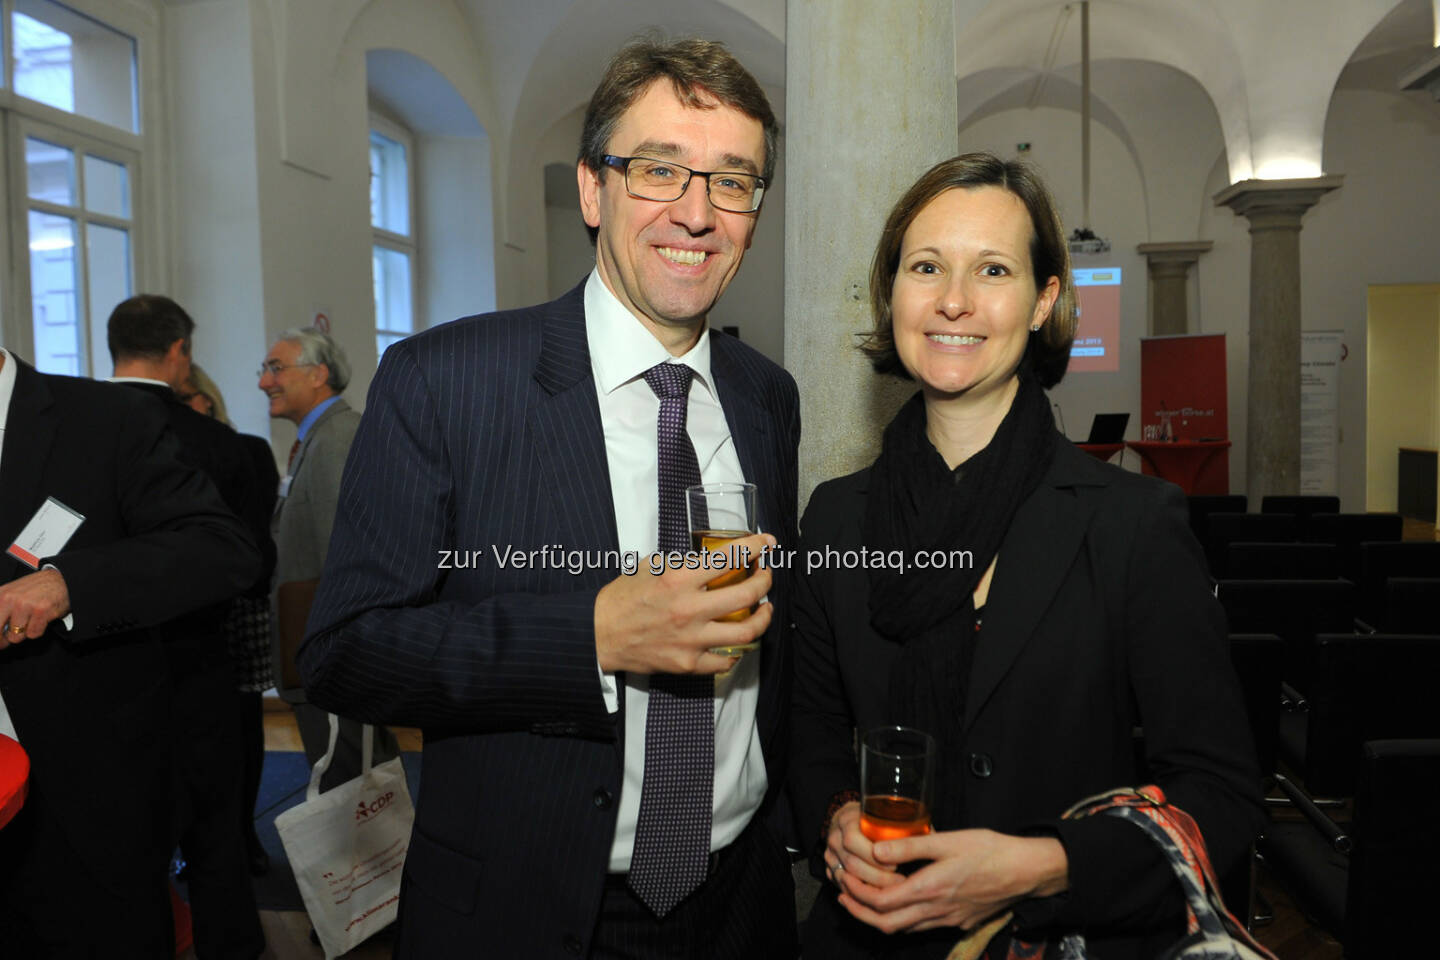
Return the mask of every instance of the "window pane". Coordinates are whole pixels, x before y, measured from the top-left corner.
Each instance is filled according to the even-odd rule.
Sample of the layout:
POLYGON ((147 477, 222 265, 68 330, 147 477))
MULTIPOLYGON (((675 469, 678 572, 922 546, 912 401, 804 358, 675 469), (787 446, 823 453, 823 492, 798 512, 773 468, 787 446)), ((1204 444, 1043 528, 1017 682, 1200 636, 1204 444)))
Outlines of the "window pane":
POLYGON ((134 39, 51 0, 15 0, 12 21, 15 93, 57 108, 131 131, 139 130, 136 103, 136 47, 134 39))
POLYGON ((413 332, 411 286, 411 267, 409 255, 403 252, 375 245, 373 249, 373 265, 377 331, 405 334, 413 332))
POLYGON ((26 141, 27 188, 29 197, 57 204, 75 206, 75 172, 74 155, 71 149, 27 136, 26 141))
POLYGON ((372 226, 395 233, 408 236, 410 232, 408 217, 408 172, 405 146, 372 130, 370 135, 371 195, 371 212, 372 226))
POLYGON ((108 376, 110 363, 106 336, 109 316, 114 307, 131 295, 130 268, 129 231, 91 223, 86 225, 87 285, 91 338, 92 375, 97 378, 108 376))
POLYGON ((377 363, 379 358, 383 354, 388 347, 405 339, 405 335, 387 334, 377 334, 376 340, 377 352, 377 363))
POLYGON ((83 376, 82 338, 79 322, 78 290, 75 253, 75 222, 71 219, 32 210, 29 214, 29 242, 31 294, 36 368, 43 372, 83 376))
POLYGON ((90 211, 120 218, 130 217, 128 186, 128 171, 124 165, 87 154, 84 158, 84 180, 85 208, 90 211))

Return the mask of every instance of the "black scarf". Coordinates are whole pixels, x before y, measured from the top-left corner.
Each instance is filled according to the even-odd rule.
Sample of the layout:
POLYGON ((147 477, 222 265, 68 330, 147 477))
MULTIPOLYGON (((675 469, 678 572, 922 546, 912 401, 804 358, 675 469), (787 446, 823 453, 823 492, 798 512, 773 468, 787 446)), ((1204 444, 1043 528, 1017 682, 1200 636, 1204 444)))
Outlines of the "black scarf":
POLYGON ((989 444, 952 471, 928 439, 923 394, 912 396, 884 431, 881 455, 872 467, 864 527, 866 547, 904 553, 906 569, 872 567, 868 572, 871 623, 886 639, 905 645, 891 672, 889 705, 892 722, 916 727, 936 736, 938 749, 934 823, 937 830, 965 826, 963 796, 965 760, 961 750, 965 693, 976 644, 973 592, 995 556, 1019 506, 1039 485, 1050 464, 1059 438, 1045 393, 1022 364, 1016 397, 989 444), (920 569, 911 565, 916 552, 972 550, 973 564, 920 569))

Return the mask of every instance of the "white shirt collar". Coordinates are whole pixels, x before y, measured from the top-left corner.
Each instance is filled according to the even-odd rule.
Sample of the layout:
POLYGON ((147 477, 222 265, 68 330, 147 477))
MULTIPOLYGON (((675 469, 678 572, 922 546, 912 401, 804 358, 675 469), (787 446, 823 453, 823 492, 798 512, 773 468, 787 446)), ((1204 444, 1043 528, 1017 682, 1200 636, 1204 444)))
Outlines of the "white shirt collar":
POLYGON ((584 293, 587 341, 593 373, 599 390, 605 395, 638 378, 649 368, 665 362, 681 363, 691 368, 697 380, 712 397, 716 396, 711 375, 709 329, 704 330, 693 348, 681 357, 673 357, 646 327, 614 295, 599 276, 597 267, 589 276, 584 293))
POLYGON ((115 383, 138 383, 156 385, 172 389, 168 383, 156 379, 143 377, 116 376, 108 378, 106 382, 115 383))
POLYGON ((4 355, 4 362, 0 369, 0 431, 4 431, 8 420, 8 411, 16 382, 17 370, 17 362, 12 354, 0 347, 0 355, 4 355))

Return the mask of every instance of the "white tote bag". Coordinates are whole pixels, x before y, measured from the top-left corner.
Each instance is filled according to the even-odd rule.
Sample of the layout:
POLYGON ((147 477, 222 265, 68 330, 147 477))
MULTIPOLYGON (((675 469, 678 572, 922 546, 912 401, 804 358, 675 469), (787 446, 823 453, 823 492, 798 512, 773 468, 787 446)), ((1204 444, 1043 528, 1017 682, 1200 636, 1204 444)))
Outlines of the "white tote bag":
POLYGON ((372 768, 374 728, 365 724, 362 734, 362 774, 321 794, 319 782, 333 759, 338 735, 338 718, 331 713, 328 751, 313 767, 305 801, 277 816, 275 823, 310 918, 328 960, 345 953, 396 919, 403 864, 415 815, 399 757, 372 768))

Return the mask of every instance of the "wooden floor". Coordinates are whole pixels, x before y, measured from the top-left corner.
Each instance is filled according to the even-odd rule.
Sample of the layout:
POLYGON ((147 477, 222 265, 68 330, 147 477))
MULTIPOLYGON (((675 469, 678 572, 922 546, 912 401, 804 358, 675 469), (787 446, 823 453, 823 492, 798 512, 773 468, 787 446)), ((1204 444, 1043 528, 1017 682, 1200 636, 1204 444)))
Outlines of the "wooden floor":
MULTIPOLYGON (((1257 878, 1258 891, 1272 906, 1275 920, 1255 930, 1256 937, 1282 960, 1341 960, 1343 951, 1337 941, 1309 923, 1303 913, 1262 867, 1257 878)), ((323 951, 309 940, 310 923, 303 912, 261 911, 261 918, 268 946, 261 960, 323 960, 323 951)), ((268 701, 264 718, 266 750, 299 751, 302 747, 292 712, 280 701, 268 701)), ((391 944, 382 936, 363 945, 345 956, 349 960, 387 960, 391 955, 391 944)), ((402 750, 419 750, 421 745, 420 731, 409 728, 393 728, 402 750)), ((183 960, 194 960, 193 951, 184 955, 183 960)))

